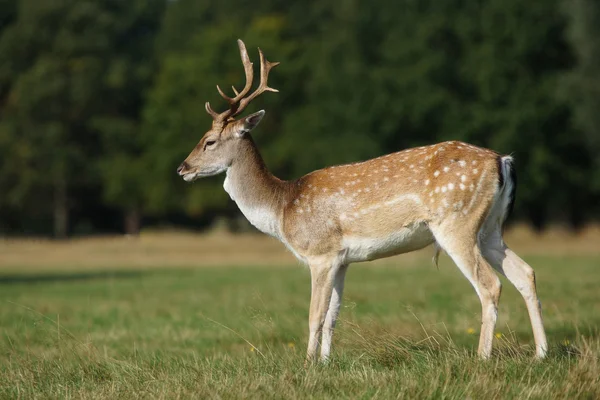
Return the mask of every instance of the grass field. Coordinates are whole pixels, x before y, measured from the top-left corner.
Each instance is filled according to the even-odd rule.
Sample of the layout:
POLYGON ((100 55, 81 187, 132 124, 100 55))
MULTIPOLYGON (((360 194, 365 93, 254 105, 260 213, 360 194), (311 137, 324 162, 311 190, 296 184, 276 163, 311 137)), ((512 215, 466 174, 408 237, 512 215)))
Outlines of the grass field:
MULTIPOLYGON (((272 243, 249 241, 256 254, 247 249, 243 262, 194 268, 228 247, 229 239, 220 245, 198 237, 195 241, 212 243, 206 251, 187 249, 189 258, 160 267, 161 254, 155 254, 148 266, 124 256, 119 268, 115 249, 108 269, 87 260, 82 253, 93 259, 93 245, 87 242, 65 252, 75 257, 70 261, 56 255, 65 244, 9 242, 0 245, 0 326, 0 398, 429 398, 485 399, 504 398, 600 398, 600 255, 589 245, 575 256, 569 247, 545 246, 535 242, 524 257, 537 270, 538 286, 551 348, 547 361, 533 361, 533 337, 524 304, 516 290, 504 279, 493 359, 482 362, 475 357, 481 309, 473 289, 446 256, 438 269, 431 263, 429 253, 396 257, 383 262, 352 265, 348 274, 344 303, 334 341, 333 360, 328 364, 304 368, 309 291, 309 271, 278 254, 267 254, 272 243), (273 267, 279 256, 288 261, 287 266, 273 267), (261 265, 261 256, 270 261, 261 265)), ((125 249, 147 246, 136 242, 124 242, 122 254, 129 254, 125 249)), ((171 244, 184 252, 181 238, 171 244)))

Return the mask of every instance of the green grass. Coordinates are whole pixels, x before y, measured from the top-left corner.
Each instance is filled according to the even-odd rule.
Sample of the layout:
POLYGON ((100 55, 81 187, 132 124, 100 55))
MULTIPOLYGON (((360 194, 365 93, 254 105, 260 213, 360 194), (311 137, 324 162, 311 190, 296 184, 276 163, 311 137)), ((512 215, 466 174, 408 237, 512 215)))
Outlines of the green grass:
MULTIPOLYGON (((524 303, 514 288, 504 280, 493 358, 482 362, 475 356, 481 309, 474 290, 447 259, 438 268, 429 263, 381 267, 359 264, 350 267, 340 322, 336 331, 332 361, 327 365, 303 366, 307 334, 309 272, 299 265, 286 268, 241 267, 146 271, 51 275, 0 275, 0 398, 331 398, 464 398, 482 399, 505 398, 600 398, 600 283, 599 258, 528 257, 538 274, 538 286, 551 348, 547 361, 533 361, 533 339, 524 303)), ((390 260, 403 264, 401 258, 390 260)))

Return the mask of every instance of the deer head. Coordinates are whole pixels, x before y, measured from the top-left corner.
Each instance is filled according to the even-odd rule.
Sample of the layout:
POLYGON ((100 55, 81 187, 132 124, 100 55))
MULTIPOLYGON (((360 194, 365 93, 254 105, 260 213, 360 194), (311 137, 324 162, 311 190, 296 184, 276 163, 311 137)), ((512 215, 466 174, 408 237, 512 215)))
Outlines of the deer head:
POLYGON ((250 102, 265 91, 278 92, 278 90, 268 87, 267 82, 270 70, 279 64, 270 62, 265 59, 263 52, 259 49, 260 63, 260 83, 257 89, 249 95, 253 80, 253 65, 249 58, 245 45, 242 40, 238 40, 238 44, 246 78, 245 88, 240 93, 232 85, 235 97, 228 97, 217 84, 218 93, 229 103, 229 109, 221 113, 214 112, 208 101, 205 105, 206 110, 213 120, 211 128, 202 138, 185 160, 178 168, 177 172, 186 181, 190 182, 201 177, 216 175, 227 170, 235 160, 242 142, 249 139, 248 135, 251 130, 258 125, 265 113, 264 109, 239 120, 235 119, 246 107, 250 102))

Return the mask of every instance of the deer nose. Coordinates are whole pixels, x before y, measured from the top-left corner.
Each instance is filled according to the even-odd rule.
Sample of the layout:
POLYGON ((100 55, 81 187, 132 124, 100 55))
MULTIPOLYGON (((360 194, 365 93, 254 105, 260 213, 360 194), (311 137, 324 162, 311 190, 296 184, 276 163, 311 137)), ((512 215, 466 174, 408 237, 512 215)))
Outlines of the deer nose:
POLYGON ((177 168, 177 172, 179 175, 183 175, 185 170, 189 169, 188 163, 184 162, 177 168))

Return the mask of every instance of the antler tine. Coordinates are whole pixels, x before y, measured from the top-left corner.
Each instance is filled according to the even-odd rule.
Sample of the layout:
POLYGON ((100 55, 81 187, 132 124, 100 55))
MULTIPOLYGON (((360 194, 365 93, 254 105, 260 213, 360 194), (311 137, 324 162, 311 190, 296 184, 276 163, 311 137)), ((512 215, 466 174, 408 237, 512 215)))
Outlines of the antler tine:
POLYGON ((264 54, 259 47, 260 65, 261 71, 260 82, 259 86, 252 94, 245 98, 242 98, 237 109, 231 116, 235 116, 242 112, 245 108, 253 99, 257 97, 261 94, 266 91, 274 92, 278 92, 278 90, 268 86, 268 76, 271 69, 279 65, 279 62, 270 62, 265 58, 264 54))
POLYGON ((249 58, 244 42, 238 38, 238 45, 246 77, 246 83, 244 89, 239 93, 233 85, 232 87, 235 97, 231 98, 224 93, 217 84, 217 89, 219 93, 230 105, 229 109, 219 114, 213 110, 208 102, 205 105, 207 113, 216 121, 224 121, 241 113, 250 102, 265 91, 276 92, 279 91, 267 85, 268 77, 270 70, 280 64, 279 62, 270 62, 266 60, 261 49, 259 47, 260 64, 261 74, 259 87, 253 93, 246 97, 252 86, 253 82, 253 65, 249 58))
POLYGON ((240 52, 241 59, 244 67, 246 79, 246 83, 244 89, 239 93, 233 88, 236 95, 234 98, 227 96, 221 89, 218 84, 217 87, 219 93, 230 105, 234 105, 238 103, 250 90, 252 86, 253 82, 253 63, 250 61, 246 47, 244 43, 241 39, 238 39, 238 45, 240 52))
POLYGON ((219 117, 219 114, 212 109, 209 102, 206 102, 205 105, 205 109, 210 116, 215 120, 219 117))

